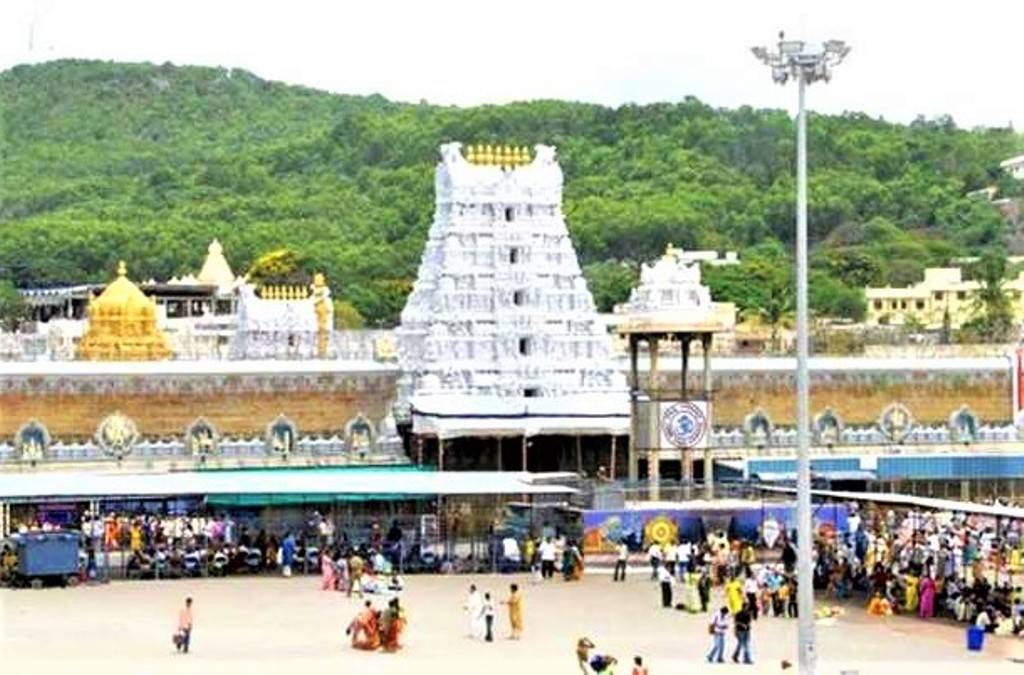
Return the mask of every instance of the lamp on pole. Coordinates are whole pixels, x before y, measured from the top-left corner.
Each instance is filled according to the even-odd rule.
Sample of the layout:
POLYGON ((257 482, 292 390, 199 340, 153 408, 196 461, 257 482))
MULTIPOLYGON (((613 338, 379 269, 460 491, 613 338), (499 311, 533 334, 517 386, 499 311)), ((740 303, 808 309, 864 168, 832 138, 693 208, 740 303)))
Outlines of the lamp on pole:
POLYGON ((753 55, 771 68, 773 80, 780 85, 793 78, 798 82, 797 152, 796 276, 797 280, 797 494, 798 586, 798 656, 799 672, 805 675, 814 675, 816 663, 814 624, 813 566, 812 562, 813 538, 811 517, 809 440, 810 428, 809 408, 807 262, 807 192, 805 91, 808 83, 831 80, 832 69, 846 57, 851 48, 841 41, 831 39, 820 46, 786 38, 780 31, 777 52, 761 46, 752 48, 753 55))

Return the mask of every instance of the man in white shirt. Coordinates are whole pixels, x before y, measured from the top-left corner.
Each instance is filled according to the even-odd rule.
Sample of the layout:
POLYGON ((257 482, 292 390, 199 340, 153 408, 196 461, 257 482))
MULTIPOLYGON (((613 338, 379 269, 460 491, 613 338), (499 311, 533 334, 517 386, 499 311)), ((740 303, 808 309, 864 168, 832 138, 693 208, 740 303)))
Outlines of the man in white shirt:
POLYGON ((620 541, 617 547, 617 556, 613 576, 613 581, 625 581, 628 558, 628 547, 624 541, 620 541))
POLYGON ((665 545, 664 559, 666 568, 670 575, 675 576, 678 556, 676 545, 669 543, 665 545))
POLYGON ((652 542, 648 550, 649 561, 650 561, 652 571, 651 576, 651 580, 656 580, 658 575, 658 568, 663 560, 663 552, 661 547, 658 543, 652 542))
POLYGON ((752 574, 748 573, 743 585, 743 590, 746 597, 749 611, 753 620, 757 621, 759 611, 758 606, 759 584, 752 574))
POLYGON ((555 568, 556 548, 550 537, 544 540, 537 549, 540 556, 542 577, 546 579, 553 577, 555 568))
POLYGON ((678 567, 677 572, 677 576, 681 577, 691 569, 692 551, 692 546, 688 541, 682 540, 676 548, 676 554, 678 567))

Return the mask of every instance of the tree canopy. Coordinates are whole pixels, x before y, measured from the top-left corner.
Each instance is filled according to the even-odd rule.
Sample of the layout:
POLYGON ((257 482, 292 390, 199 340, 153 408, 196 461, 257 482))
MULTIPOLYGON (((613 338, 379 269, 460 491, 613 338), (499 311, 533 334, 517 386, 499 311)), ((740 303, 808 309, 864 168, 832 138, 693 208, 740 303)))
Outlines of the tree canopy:
MULTIPOLYGON (((565 173, 565 214, 584 269, 604 309, 625 298, 633 270, 672 243, 687 248, 735 249, 758 258, 761 245, 776 247, 769 265, 790 266, 794 207, 792 119, 782 110, 716 109, 690 97, 679 102, 610 107, 562 101, 538 101, 466 108, 392 102, 382 98, 339 95, 263 80, 243 70, 77 61, 18 66, 0 74, 0 227, 0 276, 22 287, 103 281, 122 257, 140 278, 165 278, 197 271, 209 241, 217 237, 235 269, 249 269, 261 255, 281 248, 295 252, 303 272, 324 271, 336 299, 349 303, 370 327, 395 323, 415 274, 433 212, 433 171, 441 142, 555 144, 565 173)), ((1021 151, 1021 137, 1010 129, 958 129, 948 117, 896 125, 858 113, 809 116, 810 218, 815 312, 854 317, 863 310, 857 292, 865 283, 904 284, 920 278, 923 267, 984 250, 1003 237, 1003 222, 989 203, 965 195, 992 183, 1014 189, 1000 174, 998 161, 1021 151)), ((751 307, 750 288, 717 278, 718 298, 751 307)), ((788 299, 776 294, 766 313, 786 314, 788 299)))

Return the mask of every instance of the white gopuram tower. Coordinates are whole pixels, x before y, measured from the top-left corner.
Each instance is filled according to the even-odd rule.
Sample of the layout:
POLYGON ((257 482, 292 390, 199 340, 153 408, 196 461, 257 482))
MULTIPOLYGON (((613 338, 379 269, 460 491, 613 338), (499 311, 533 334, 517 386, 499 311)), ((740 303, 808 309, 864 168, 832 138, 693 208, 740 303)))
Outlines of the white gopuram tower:
POLYGON ((624 376, 611 358, 611 340, 598 316, 570 239, 561 208, 563 176, 552 147, 537 145, 532 156, 526 148, 469 147, 464 154, 461 143, 443 144, 435 178, 436 210, 415 284, 402 313, 397 335, 403 394, 412 405, 414 433, 449 438, 461 436, 604 435, 623 433, 628 429, 628 400, 624 376))

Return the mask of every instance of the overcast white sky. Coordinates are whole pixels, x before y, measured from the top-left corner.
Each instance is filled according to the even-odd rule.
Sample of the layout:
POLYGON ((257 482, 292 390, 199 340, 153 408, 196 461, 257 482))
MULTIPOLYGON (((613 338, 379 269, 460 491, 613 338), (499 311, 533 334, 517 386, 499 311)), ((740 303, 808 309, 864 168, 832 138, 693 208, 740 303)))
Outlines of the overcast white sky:
POLYGON ((750 56, 749 46, 772 42, 781 27, 792 37, 845 39, 855 48, 830 85, 815 85, 809 93, 811 108, 822 111, 858 110, 905 123, 921 115, 951 114, 960 126, 1008 124, 1024 130, 1024 1, 876 0, 626 0, 617 2, 564 0, 407 0, 282 0, 277 2, 212 0, 0 0, 0 67, 67 57, 242 67, 266 78, 344 93, 380 93, 393 99, 466 105, 538 98, 572 99, 615 105, 627 102, 675 101, 691 94, 715 106, 791 107, 796 93, 773 85, 768 72, 750 56))

